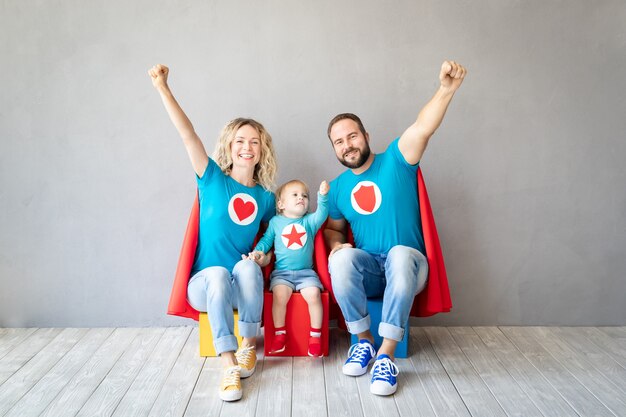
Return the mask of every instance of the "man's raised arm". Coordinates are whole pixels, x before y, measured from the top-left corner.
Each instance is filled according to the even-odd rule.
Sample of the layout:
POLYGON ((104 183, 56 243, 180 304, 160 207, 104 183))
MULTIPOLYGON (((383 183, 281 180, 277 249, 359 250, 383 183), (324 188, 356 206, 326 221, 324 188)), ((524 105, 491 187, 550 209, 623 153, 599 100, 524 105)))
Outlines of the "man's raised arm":
POLYGON ((440 82, 440 87, 428 103, 423 107, 418 116, 416 122, 407 128, 400 138, 398 146, 400 151, 407 162, 413 165, 419 162, 426 148, 429 139, 440 125, 442 121, 448 106, 454 94, 461 84, 467 72, 463 66, 453 61, 446 61, 442 64, 439 76, 440 82))

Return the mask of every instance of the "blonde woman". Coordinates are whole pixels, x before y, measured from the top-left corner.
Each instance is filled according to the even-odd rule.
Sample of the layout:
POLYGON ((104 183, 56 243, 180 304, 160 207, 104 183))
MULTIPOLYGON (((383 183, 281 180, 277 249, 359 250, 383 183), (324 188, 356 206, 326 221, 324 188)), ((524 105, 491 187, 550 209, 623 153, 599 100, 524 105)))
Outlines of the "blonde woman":
POLYGON ((256 336, 260 326, 263 298, 263 282, 261 268, 253 260, 242 260, 242 254, 250 253, 261 222, 268 222, 275 213, 274 195, 270 190, 273 185, 276 169, 275 155, 270 135, 261 124, 251 119, 238 118, 228 123, 222 131, 212 159, 208 155, 192 124, 175 99, 167 83, 169 69, 161 64, 148 70, 153 84, 159 93, 171 120, 181 136, 196 175, 200 208, 198 245, 187 289, 188 302, 195 310, 207 312, 211 325, 216 352, 221 357, 225 372, 218 392, 223 401, 234 401, 242 398, 241 379, 254 374, 256 363, 256 336), (238 346, 233 327, 233 307, 239 310, 239 330, 243 338, 242 345, 238 346))

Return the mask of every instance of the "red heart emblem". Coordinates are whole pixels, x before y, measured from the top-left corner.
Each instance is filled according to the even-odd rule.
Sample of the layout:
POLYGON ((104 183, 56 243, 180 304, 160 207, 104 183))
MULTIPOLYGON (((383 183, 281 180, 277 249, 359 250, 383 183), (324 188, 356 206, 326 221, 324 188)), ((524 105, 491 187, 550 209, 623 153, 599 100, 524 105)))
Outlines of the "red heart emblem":
POLYGON ((363 210, 371 213, 374 209, 376 205, 376 198, 374 186, 366 186, 362 185, 353 195, 359 207, 363 210))
POLYGON ((255 206, 253 202, 244 202, 244 200, 240 198, 236 198, 233 202, 233 207, 236 214, 239 220, 242 221, 254 213, 255 210, 255 206))

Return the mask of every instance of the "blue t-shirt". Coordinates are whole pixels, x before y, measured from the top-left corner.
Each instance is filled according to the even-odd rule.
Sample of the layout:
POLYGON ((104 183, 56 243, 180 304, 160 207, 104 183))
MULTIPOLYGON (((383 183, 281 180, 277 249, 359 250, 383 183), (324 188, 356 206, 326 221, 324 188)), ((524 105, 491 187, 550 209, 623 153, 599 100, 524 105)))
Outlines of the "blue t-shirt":
POLYGON ((349 168, 332 181, 329 194, 329 214, 332 219, 347 219, 353 233, 356 247, 372 254, 386 254, 393 246, 402 245, 415 248, 424 253, 424 242, 422 234, 417 188, 416 174, 419 164, 411 165, 405 160, 398 147, 399 138, 391 143, 385 152, 375 155, 372 165, 364 172, 356 176, 349 168))
POLYGON ((293 270, 312 269, 313 265, 312 259, 315 235, 328 216, 327 195, 318 194, 318 207, 316 212, 308 214, 300 218, 289 218, 282 215, 276 215, 270 221, 269 226, 264 235, 254 249, 267 253, 274 246, 276 258, 274 270, 293 270))
POLYGON ((205 268, 212 266, 221 266, 231 271, 236 263, 241 260, 241 255, 250 252, 261 222, 268 222, 275 212, 274 194, 259 185, 248 187, 239 183, 229 176, 224 174, 214 160, 210 159, 202 178, 196 175, 199 197, 199 224, 198 243, 191 275, 205 268))

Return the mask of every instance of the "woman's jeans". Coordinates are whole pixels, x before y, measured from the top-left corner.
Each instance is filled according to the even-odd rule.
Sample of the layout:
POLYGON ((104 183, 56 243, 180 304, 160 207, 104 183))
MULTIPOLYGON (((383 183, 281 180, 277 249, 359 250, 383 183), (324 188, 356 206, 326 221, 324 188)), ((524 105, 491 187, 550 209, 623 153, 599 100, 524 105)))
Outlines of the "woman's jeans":
POLYGON ((235 266, 231 274, 226 268, 217 266, 205 268, 192 276, 188 284, 187 297, 190 305, 198 311, 207 312, 211 326, 215 349, 218 355, 224 352, 236 351, 238 347, 237 339, 234 335, 234 320, 233 309, 237 307, 239 315, 239 332, 242 337, 251 338, 257 336, 260 326, 263 303, 263 279, 260 267, 254 262, 250 260, 241 260, 235 266))
POLYGON ((404 325, 408 319, 415 295, 425 289, 428 273, 428 265, 426 257, 416 249, 410 247, 398 245, 385 254, 373 255, 357 248, 344 248, 333 254, 329 261, 329 271, 332 277, 332 286, 334 294, 344 316, 350 334, 357 334, 370 329, 371 320, 367 310, 367 298, 383 297, 382 319, 378 330, 380 337, 401 341, 404 335, 404 325))

